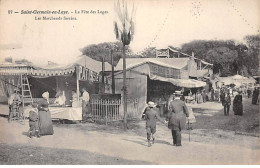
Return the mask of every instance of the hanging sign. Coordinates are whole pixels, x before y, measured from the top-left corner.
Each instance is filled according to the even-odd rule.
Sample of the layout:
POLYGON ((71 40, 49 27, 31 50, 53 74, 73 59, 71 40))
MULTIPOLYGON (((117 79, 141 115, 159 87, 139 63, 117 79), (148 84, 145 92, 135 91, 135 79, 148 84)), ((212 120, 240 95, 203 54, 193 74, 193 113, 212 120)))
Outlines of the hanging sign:
POLYGON ((99 79, 98 73, 95 72, 90 70, 91 69, 86 68, 82 66, 76 66, 76 72, 78 81, 79 80, 86 80, 94 82, 92 81, 98 81, 99 79))
POLYGON ((150 68, 150 75, 154 75, 168 78, 173 78, 178 79, 182 76, 181 75, 180 69, 176 69, 172 68, 159 65, 152 63, 149 64, 150 68))

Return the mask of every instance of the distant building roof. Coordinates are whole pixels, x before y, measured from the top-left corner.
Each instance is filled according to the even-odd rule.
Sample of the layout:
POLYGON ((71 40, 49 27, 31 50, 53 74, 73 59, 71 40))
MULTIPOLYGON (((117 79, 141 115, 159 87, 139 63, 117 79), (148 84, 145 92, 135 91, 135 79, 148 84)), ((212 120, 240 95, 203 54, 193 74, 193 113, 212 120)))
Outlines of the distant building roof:
MULTIPOLYGON (((149 62, 164 66, 173 68, 177 69, 181 69, 188 65, 189 58, 126 58, 126 69, 128 69, 132 67, 136 67, 136 66, 144 64, 149 62)), ((123 70, 123 59, 120 59, 120 60, 115 68, 115 71, 119 71, 123 70)))
POLYGON ((25 64, 21 64, 6 62, 2 62, 4 63, 0 63, 0 67, 30 67, 30 66, 25 64))

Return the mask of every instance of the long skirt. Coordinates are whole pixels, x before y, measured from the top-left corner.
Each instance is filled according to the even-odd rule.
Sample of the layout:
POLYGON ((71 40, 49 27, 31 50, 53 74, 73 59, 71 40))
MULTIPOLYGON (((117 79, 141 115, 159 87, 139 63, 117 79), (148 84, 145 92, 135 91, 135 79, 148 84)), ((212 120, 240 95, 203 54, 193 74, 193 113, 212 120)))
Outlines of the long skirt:
POLYGON ((191 123, 189 124, 194 123, 196 122, 196 120, 195 116, 191 107, 187 106, 188 112, 189 112, 189 116, 190 117, 186 118, 186 123, 191 123))
POLYGON ((40 134, 43 135, 52 135, 54 134, 52 122, 51 117, 49 109, 48 111, 39 111, 39 122, 40 134))
POLYGON ((254 90, 252 97, 252 104, 257 104, 258 96, 259 96, 259 92, 255 91, 254 90))
POLYGON ((198 94, 197 97, 197 102, 198 104, 203 103, 203 98, 201 94, 198 94))
POLYGON ((90 103, 83 100, 82 103, 82 119, 85 120, 89 118, 91 118, 90 103))
POLYGON ((243 115, 243 106, 242 102, 237 102, 236 104, 234 101, 233 106, 234 115, 243 115))

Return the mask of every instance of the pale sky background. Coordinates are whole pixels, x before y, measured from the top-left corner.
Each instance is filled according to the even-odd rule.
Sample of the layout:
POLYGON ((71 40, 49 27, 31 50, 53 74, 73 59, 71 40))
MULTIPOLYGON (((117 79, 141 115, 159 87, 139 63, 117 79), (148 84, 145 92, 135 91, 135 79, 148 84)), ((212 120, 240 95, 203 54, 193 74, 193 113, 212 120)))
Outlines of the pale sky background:
MULTIPOLYGON (((48 60, 61 64, 67 64, 73 62, 81 54, 79 49, 87 45, 107 42, 116 41, 113 24, 115 14, 114 11, 114 0, 79 0, 75 1, 61 0, 44 0, 40 1, 28 0, 0 0, 0 58, 11 57, 15 59, 20 59, 24 58, 36 64, 46 64, 48 60), (70 15, 77 17, 78 21, 44 21, 34 20, 35 15, 17 14, 7 15, 8 10, 18 11, 25 10, 60 10, 72 11, 77 10, 101 10, 108 11, 107 15, 95 14, 90 14, 70 15)), ((232 39, 238 41, 242 41, 245 35, 254 35, 259 33, 260 25, 260 0, 156 0, 136 0, 135 4, 137 8, 135 20, 136 24, 136 33, 130 46, 134 52, 139 52, 150 46, 161 48, 171 45, 178 47, 185 43, 195 40, 223 40, 232 39)), ((48 16, 60 16, 58 15, 45 15, 48 16)))

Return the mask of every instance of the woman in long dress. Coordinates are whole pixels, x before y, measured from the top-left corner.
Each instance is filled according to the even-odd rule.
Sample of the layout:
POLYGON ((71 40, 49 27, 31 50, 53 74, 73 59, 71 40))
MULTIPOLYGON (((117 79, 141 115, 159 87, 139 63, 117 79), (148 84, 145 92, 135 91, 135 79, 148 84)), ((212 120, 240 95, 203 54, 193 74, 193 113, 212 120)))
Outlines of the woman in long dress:
POLYGON ((52 122, 51 117, 51 115, 48 107, 49 103, 49 94, 50 93, 46 92, 42 94, 43 100, 39 102, 38 106, 39 116, 39 121, 40 135, 52 135, 54 134, 52 122))
POLYGON ((255 88, 253 92, 252 99, 252 104, 257 104, 257 101, 259 96, 259 92, 258 88, 255 88))
POLYGON ((243 110, 242 97, 242 93, 240 90, 237 95, 235 97, 233 103, 233 107, 234 115, 243 115, 243 110))
POLYGON ((197 94, 197 102, 198 104, 203 103, 203 98, 200 91, 198 91, 197 94))

